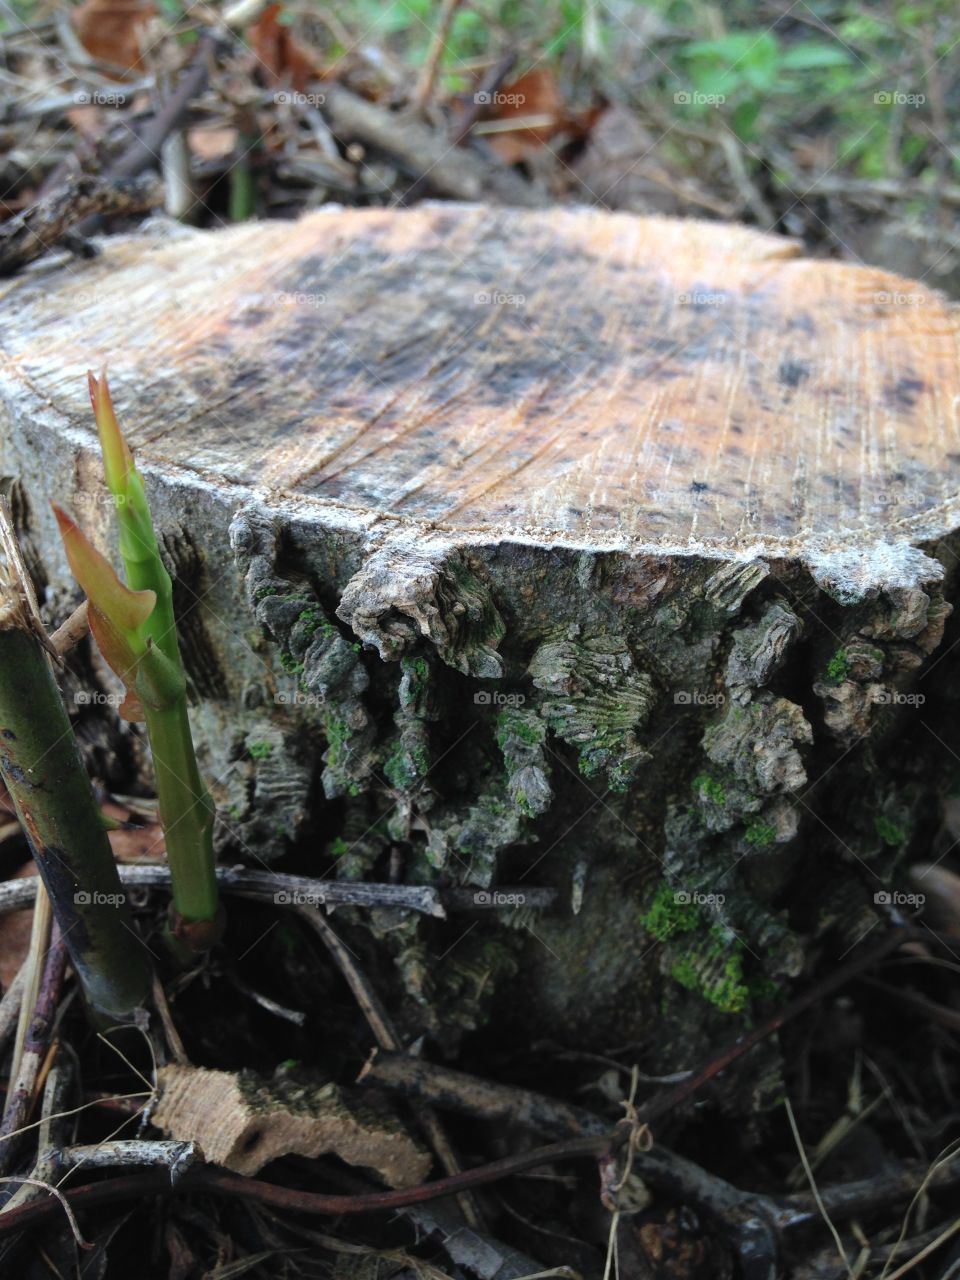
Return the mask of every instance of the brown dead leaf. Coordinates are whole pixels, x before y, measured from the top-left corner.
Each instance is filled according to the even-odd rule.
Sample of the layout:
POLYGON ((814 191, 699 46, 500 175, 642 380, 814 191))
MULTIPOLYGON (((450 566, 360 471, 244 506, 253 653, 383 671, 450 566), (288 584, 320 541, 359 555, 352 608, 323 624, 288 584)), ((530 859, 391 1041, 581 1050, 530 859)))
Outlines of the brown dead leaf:
POLYGON ((211 162, 225 158, 233 153, 237 145, 239 134, 237 128, 209 128, 195 127, 187 130, 187 139, 190 150, 200 160, 211 162))
POLYGON ((569 141, 585 137, 602 111, 599 106, 574 115, 567 112, 555 76, 548 68, 535 68, 501 88, 493 98, 486 113, 487 124, 475 126, 474 133, 483 136, 500 158, 507 164, 517 164, 561 133, 569 141))
POLYGON ((93 57, 125 73, 143 71, 142 44, 144 27, 157 11, 151 0, 86 0, 72 12, 73 26, 83 46, 93 57))
MULTIPOLYGON (((0 983, 5 991, 16 975, 28 953, 32 928, 33 911, 32 907, 4 913, 0 916, 0 983)), ((32 859, 29 859, 8 878, 15 879, 36 875, 36 867, 32 859)))
POLYGON ((273 82, 289 84, 298 92, 305 92, 309 83, 320 75, 320 69, 308 50, 294 38, 289 27, 278 20, 283 7, 279 4, 271 4, 259 19, 248 28, 247 34, 253 52, 273 82))

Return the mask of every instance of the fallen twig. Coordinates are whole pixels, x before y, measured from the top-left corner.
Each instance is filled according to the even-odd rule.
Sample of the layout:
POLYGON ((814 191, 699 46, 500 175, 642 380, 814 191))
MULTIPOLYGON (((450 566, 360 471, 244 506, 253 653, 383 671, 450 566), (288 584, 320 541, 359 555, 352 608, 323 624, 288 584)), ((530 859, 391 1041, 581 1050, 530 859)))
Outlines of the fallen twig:
POLYGON ((62 625, 53 632, 50 637, 50 646, 61 656, 74 647, 87 633, 89 629, 88 612, 88 603, 86 599, 75 609, 62 625))
POLYGON ((17 1149, 16 1137, 28 1118, 33 1102, 35 1089, 41 1064, 46 1054, 66 969, 67 953, 58 928, 54 925, 31 1020, 25 1036, 19 1071, 8 1092, 0 1129, 0 1173, 6 1174, 11 1168, 17 1149))
POLYGON ((609 1124, 589 1111, 523 1088, 493 1082, 407 1054, 375 1051, 359 1074, 357 1082, 391 1089, 420 1102, 490 1121, 502 1121, 530 1129, 556 1140, 581 1135, 602 1133, 609 1130, 609 1124))
MULTIPOLYGON (((347 1195, 327 1195, 295 1190, 239 1175, 207 1168, 189 1170, 172 1188, 166 1172, 123 1177, 75 1189, 67 1194, 70 1204, 79 1208, 171 1192, 211 1193, 244 1200, 254 1200, 274 1208, 320 1215, 335 1215, 397 1210, 410 1205, 428 1202, 557 1161, 594 1158, 609 1146, 609 1134, 542 1147, 412 1188, 347 1195)), ((57 1211, 56 1201, 37 1201, 0 1215, 0 1237, 57 1211)))
POLYGON ((452 22, 463 0, 444 0, 431 44, 420 75, 413 97, 413 106, 418 113, 423 112, 432 95, 442 55, 445 49, 452 22))
MULTIPOLYGON (((633 1126, 622 1122, 615 1131, 601 1117, 529 1090, 486 1081, 470 1075, 413 1059, 406 1063, 394 1055, 382 1055, 369 1062, 359 1078, 479 1119, 514 1123, 555 1139, 597 1135, 611 1153, 628 1138, 633 1126)), ((774 1265, 778 1251, 775 1225, 780 1208, 775 1200, 740 1190, 671 1151, 659 1147, 651 1151, 631 1150, 631 1169, 646 1183, 680 1201, 711 1212, 723 1225, 743 1265, 774 1265)))
POLYGON ((5 1050, 7 1041, 17 1025, 26 979, 26 962, 23 963, 0 1000, 0 1053, 5 1050))
MULTIPOLYGON (((240 867, 218 867, 217 878, 221 891, 251 895, 260 900, 271 900, 282 906, 295 907, 306 905, 331 907, 350 906, 370 907, 383 906, 416 911, 443 919, 448 910, 484 910, 483 903, 477 904, 477 891, 466 889, 439 889, 434 887, 323 880, 280 873, 256 871, 240 867)), ((160 864, 120 865, 119 872, 122 883, 132 888, 167 887, 170 882, 169 868, 160 864)), ((34 900, 39 882, 35 876, 0 882, 0 913, 29 906, 34 900)), ((554 905, 559 895, 555 889, 523 887, 515 890, 507 886, 498 892, 523 894, 525 907, 544 909, 554 905)))
MULTIPOLYGON (((350 987, 380 1047, 402 1057, 402 1043, 385 1008, 354 958, 325 920, 318 914, 300 910, 301 917, 319 933, 350 987)), ((461 1166, 439 1119, 430 1107, 422 1107, 417 1114, 420 1124, 436 1155, 449 1175, 457 1176, 461 1166)), ((458 1200, 466 1222, 476 1229, 482 1227, 482 1219, 478 1205, 468 1192, 460 1192, 458 1200)))
MULTIPOLYGON (((438 1199, 468 1187, 478 1187, 552 1163, 598 1157, 608 1150, 616 1135, 611 1133, 547 1145, 413 1188, 348 1195, 326 1195, 285 1188, 251 1178, 206 1168, 192 1168, 172 1188, 167 1172, 122 1177, 74 1189, 67 1194, 70 1205, 79 1209, 171 1192, 194 1194, 207 1192, 245 1200, 255 1200, 270 1207, 318 1215, 341 1215, 393 1210, 438 1199)), ((823 1188, 822 1199, 832 1214, 847 1216, 881 1204, 904 1199, 915 1191, 919 1172, 914 1166, 876 1180, 874 1186, 884 1183, 879 1199, 864 1199, 862 1193, 871 1181, 823 1188)), ((58 1212, 56 1201, 41 1200, 0 1215, 0 1236, 16 1231, 58 1212)), ((785 1227, 806 1225, 818 1214, 814 1206, 806 1210, 807 1197, 793 1197, 782 1203, 777 1216, 785 1227), (793 1209, 801 1200, 805 1203, 802 1211, 793 1209)), ((940 1170, 926 1185, 935 1189, 952 1186, 960 1177, 960 1166, 956 1164, 940 1170)), ((658 1153, 637 1153, 637 1172, 653 1181, 649 1160, 658 1153)), ((669 1188, 668 1168, 664 1165, 660 1185, 669 1188)), ((746 1193, 736 1193, 741 1200, 746 1193)))
POLYGON ((209 60, 217 45, 218 36, 209 30, 200 37, 189 66, 170 95, 116 160, 108 166, 108 176, 112 179, 130 178, 160 163, 160 153, 163 142, 180 124, 191 100, 199 94, 204 87, 209 73, 209 60))
POLYGON ((542 207, 547 198, 521 176, 502 164, 456 147, 444 134, 406 115, 394 114, 360 97, 341 85, 329 84, 325 92, 324 112, 335 135, 343 142, 358 141, 376 147, 403 162, 414 177, 425 182, 439 194, 466 201, 495 200, 523 207, 542 207))
POLYGON ((9 276, 47 252, 69 232, 93 215, 126 216, 143 213, 162 203, 162 194, 156 179, 106 178, 82 173, 70 176, 57 189, 42 197, 28 209, 10 219, 0 227, 0 276, 9 276))
POLYGON ((512 69, 516 60, 516 53, 508 52, 491 67, 473 96, 473 100, 451 129, 449 139, 453 145, 458 145, 466 139, 479 119, 485 114, 487 105, 512 69))

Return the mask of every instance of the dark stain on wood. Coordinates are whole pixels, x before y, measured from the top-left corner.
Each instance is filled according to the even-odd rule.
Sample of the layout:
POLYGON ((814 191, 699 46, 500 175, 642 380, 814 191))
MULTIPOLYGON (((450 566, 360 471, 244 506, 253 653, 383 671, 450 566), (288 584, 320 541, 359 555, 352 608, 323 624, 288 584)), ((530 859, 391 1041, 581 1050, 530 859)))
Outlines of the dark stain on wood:
POLYGON ((801 360, 791 360, 782 361, 778 370, 778 380, 782 385, 794 389, 798 387, 811 376, 811 368, 809 362, 801 360))
POLYGON ((912 376, 904 376, 886 387, 884 392, 886 401, 891 404, 906 410, 914 409, 920 396, 926 389, 924 381, 912 376))

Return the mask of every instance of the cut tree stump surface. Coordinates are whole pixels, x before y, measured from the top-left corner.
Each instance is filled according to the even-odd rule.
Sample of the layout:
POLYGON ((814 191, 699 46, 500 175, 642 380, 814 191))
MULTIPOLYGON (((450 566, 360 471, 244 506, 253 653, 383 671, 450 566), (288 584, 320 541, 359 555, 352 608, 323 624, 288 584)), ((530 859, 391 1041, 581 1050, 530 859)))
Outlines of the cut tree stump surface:
POLYGON ((790 551, 800 543, 854 544, 874 531, 914 538, 953 527, 960 465, 957 311, 933 291, 873 269, 803 259, 791 242, 738 227, 585 211, 525 211, 442 205, 408 210, 322 210, 299 221, 107 241, 100 261, 41 273, 6 286, 18 319, 3 334, 5 378, 28 382, 64 423, 92 438, 83 373, 108 363, 119 409, 142 463, 185 469, 203 480, 260 490, 318 510, 335 523, 410 522, 453 533, 602 547, 790 551))
MULTIPOLYGON (((646 1071, 674 1072, 730 1038, 729 1017, 761 1012, 764 980, 790 982, 821 947, 838 957, 884 924, 877 889, 899 887, 909 858, 929 860, 940 797, 953 793, 958 647, 950 618, 960 560, 957 310, 929 288, 870 268, 804 260, 788 241, 729 226, 583 211, 426 205, 410 210, 322 210, 299 221, 197 231, 166 227, 105 241, 98 261, 41 264, 0 289, 0 475, 53 622, 77 602, 47 501, 56 495, 106 551, 116 537, 86 395, 85 370, 107 363, 121 419, 136 449, 170 568, 201 764, 217 804, 221 856, 269 863, 295 847, 317 851, 312 876, 379 880, 398 855, 406 881, 484 890, 483 927, 412 919, 379 933, 363 960, 411 1039, 426 1033, 452 1050, 470 1027, 597 1048, 642 1041, 646 1071), (500 884, 550 888, 558 907, 540 915, 488 891, 500 884)), ((110 675, 65 671, 80 733, 99 751, 110 715, 88 699, 110 675)), ((778 1097, 774 1046, 749 1068, 778 1097)))

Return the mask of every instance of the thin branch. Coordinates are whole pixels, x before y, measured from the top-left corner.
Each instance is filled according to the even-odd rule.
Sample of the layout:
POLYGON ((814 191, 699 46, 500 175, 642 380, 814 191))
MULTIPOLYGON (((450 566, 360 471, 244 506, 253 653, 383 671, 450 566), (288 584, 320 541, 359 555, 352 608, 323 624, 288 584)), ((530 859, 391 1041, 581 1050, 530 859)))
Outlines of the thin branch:
POLYGON ((60 657, 80 642, 89 630, 88 613, 88 602, 85 600, 74 610, 66 621, 50 635, 50 645, 60 657))
MULTIPOLYGON (((355 959, 333 930, 319 914, 301 909, 299 915, 318 932, 348 983, 380 1047, 402 1055, 402 1043, 386 1009, 355 959)), ((431 1108, 421 1107, 416 1115, 421 1126, 442 1165, 450 1176, 459 1176, 460 1164, 439 1118, 431 1108)), ((475 1229, 481 1229, 483 1224, 479 1207, 469 1192, 463 1191, 458 1195, 458 1202, 468 1224, 475 1229)))
POLYGON ((7 1173, 14 1162, 18 1145, 16 1139, 29 1118, 40 1067, 47 1051, 66 970, 67 951, 59 931, 55 926, 50 941, 30 1021, 26 1032, 18 1073, 11 1080, 0 1128, 0 1172, 7 1173))
POLYGON ((839 1233, 828 1213, 815 1180, 797 1124, 790 1100, 787 1096, 784 1101, 791 1130, 812 1194, 822 1217, 834 1241, 835 1246, 850 1279, 854 1280, 854 1273, 845 1250, 839 1233))
MULTIPOLYGON (((253 1200, 270 1207, 311 1214, 336 1216, 377 1211, 394 1211, 415 1204, 421 1204, 561 1160, 596 1158, 607 1148, 610 1139, 606 1136, 580 1139, 539 1148, 413 1188, 348 1195, 325 1195, 300 1191, 209 1168, 189 1171, 172 1188, 166 1172, 115 1178, 67 1192, 69 1203, 79 1208, 160 1194, 165 1192, 210 1193, 243 1200, 253 1200)), ((52 1201, 37 1201, 0 1215, 0 1236, 16 1231, 55 1212, 58 1206, 52 1201)))
POLYGON ((433 93, 440 62, 448 39, 452 22, 463 0, 444 0, 438 20, 437 26, 413 96, 413 107, 416 112, 423 113, 433 93))
MULTIPOLYGON (((304 905, 333 907, 348 906, 373 907, 382 906, 415 911, 442 919, 446 917, 448 911, 484 910, 473 890, 318 879, 275 872, 256 871, 241 867, 217 867, 217 880, 223 892, 246 894, 263 901, 274 901, 279 906, 296 908, 304 905)), ((118 869, 122 884, 131 887, 167 887, 170 883, 169 868, 161 864, 120 865, 118 869)), ((0 882, 0 913, 28 906, 34 901, 38 882, 33 876, 0 882)), ((544 910, 558 902, 559 892, 551 888, 531 888, 524 886, 515 892, 524 894, 524 907, 544 910)), ((498 891, 509 894, 515 891, 506 885, 498 891)))

